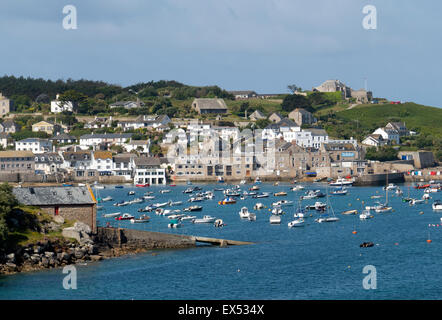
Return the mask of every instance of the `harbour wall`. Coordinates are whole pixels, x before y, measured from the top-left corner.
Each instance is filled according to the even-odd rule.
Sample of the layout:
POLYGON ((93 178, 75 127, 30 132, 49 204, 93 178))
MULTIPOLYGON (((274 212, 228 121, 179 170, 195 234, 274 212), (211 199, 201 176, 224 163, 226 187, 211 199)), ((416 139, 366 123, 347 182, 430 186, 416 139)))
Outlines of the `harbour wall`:
POLYGON ((404 173, 400 172, 402 173, 388 173, 363 175, 356 178, 354 185, 362 186, 365 185, 385 185, 387 182, 387 177, 388 179, 388 183, 401 183, 405 181, 404 174, 404 173))
POLYGON ((183 248, 193 247, 196 246, 195 238, 191 236, 170 234, 164 233, 130 229, 98 227, 94 242, 100 245, 106 245, 112 247, 124 248, 130 250, 145 249, 149 250, 154 249, 183 248))

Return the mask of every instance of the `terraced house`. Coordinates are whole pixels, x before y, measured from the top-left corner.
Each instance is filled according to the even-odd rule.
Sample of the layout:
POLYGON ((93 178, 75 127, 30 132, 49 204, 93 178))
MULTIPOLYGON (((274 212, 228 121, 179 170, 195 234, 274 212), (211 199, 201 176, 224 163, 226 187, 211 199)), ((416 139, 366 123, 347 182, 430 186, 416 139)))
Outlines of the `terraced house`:
POLYGON ((17 173, 34 173, 35 170, 34 153, 30 151, 0 151, 0 172, 17 173))
POLYGON ((137 157, 133 159, 134 175, 134 184, 166 184, 166 170, 163 168, 161 168, 161 162, 159 158, 151 157, 137 157))

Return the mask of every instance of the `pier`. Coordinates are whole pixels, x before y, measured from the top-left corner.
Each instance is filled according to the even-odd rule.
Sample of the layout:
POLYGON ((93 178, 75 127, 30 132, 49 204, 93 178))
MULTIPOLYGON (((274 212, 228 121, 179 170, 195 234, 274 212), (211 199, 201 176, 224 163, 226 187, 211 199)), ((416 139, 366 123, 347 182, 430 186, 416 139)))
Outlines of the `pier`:
POLYGON ((223 247, 229 245, 250 245, 254 243, 252 242, 240 241, 223 239, 213 238, 197 236, 195 236, 193 237, 196 242, 208 243, 214 245, 219 245, 223 247))

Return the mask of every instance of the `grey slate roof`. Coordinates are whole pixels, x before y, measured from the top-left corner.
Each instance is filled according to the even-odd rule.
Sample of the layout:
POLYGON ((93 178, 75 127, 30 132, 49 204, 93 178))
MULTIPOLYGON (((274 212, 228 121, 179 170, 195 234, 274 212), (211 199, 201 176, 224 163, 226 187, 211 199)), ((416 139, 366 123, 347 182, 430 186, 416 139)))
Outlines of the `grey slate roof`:
POLYGON ((34 206, 55 205, 66 205, 95 204, 95 203, 87 187, 19 187, 13 189, 13 193, 17 199, 21 204, 34 206))
POLYGON ((129 139, 133 135, 132 133, 128 133, 118 134, 109 133, 107 134, 86 134, 81 136, 80 139, 90 139, 94 138, 103 139, 129 139))

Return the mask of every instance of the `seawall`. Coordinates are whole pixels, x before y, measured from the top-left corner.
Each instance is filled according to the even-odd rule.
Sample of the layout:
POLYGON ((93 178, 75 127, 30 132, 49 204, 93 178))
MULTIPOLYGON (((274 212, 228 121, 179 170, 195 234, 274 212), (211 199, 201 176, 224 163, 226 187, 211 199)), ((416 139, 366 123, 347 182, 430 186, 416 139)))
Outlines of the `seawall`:
POLYGON ((387 179, 388 179, 388 183, 401 183, 405 181, 404 174, 404 173, 385 173, 381 174, 374 174, 364 175, 356 178, 354 185, 360 186, 367 185, 384 185, 387 183, 387 179))
POLYGON ((114 248, 121 248, 129 250, 145 250, 156 249, 179 248, 187 248, 196 246, 195 238, 191 236, 170 234, 140 230, 116 228, 97 227, 97 233, 94 240, 97 245, 108 246, 114 248))

